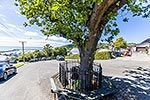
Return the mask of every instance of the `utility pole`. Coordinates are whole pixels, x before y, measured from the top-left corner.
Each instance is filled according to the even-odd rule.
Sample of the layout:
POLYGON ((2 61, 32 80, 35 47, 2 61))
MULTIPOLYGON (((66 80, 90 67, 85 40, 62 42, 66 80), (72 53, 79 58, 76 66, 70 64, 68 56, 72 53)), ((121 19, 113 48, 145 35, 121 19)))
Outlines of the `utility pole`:
POLYGON ((25 64, 25 60, 24 53, 25 55, 24 48, 24 43, 26 43, 26 41, 19 41, 22 45, 22 51, 23 57, 23 61, 25 64))

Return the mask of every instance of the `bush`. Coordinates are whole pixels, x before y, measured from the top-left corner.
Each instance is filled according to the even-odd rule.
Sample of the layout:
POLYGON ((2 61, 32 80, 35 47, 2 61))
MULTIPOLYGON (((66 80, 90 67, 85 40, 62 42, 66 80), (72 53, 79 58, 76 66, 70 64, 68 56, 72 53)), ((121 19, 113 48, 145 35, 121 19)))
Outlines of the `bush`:
POLYGON ((95 56, 95 60, 107 60, 112 58, 111 53, 111 51, 103 51, 99 52, 96 52, 95 56))
MULTIPOLYGON (((107 60, 112 58, 111 53, 111 51, 103 51, 99 52, 97 51, 95 55, 95 60, 107 60)), ((80 59, 79 54, 76 54, 71 56, 67 56, 64 58, 69 59, 80 59)))
POLYGON ((21 62, 23 61, 23 55, 21 55, 18 57, 18 61, 21 62))
POLYGON ((65 59, 80 59, 79 54, 75 54, 71 56, 65 56, 65 59))

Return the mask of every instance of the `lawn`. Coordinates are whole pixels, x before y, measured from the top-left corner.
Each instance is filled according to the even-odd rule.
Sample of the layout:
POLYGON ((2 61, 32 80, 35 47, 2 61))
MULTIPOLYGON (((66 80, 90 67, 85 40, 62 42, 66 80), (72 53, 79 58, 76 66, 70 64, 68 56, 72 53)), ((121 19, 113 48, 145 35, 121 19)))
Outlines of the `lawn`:
POLYGON ((20 62, 14 65, 16 66, 14 67, 18 68, 24 65, 24 63, 20 62))

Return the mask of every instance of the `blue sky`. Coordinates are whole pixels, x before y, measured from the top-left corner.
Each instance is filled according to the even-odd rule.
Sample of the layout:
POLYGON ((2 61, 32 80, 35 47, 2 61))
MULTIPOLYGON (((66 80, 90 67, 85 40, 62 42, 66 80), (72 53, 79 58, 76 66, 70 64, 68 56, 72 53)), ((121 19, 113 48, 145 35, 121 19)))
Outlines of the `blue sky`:
MULTIPOLYGON (((20 12, 16 6, 14 6, 14 0, 0 0, 0 46, 17 46, 22 45, 17 41, 27 41, 26 46, 33 46, 40 47, 46 44, 46 43, 50 43, 53 46, 59 46, 64 45, 69 43, 67 40, 61 37, 52 36, 47 40, 45 40, 46 38, 39 30, 36 26, 28 27, 24 27, 23 24, 26 20, 26 18, 18 13, 20 12)), ((132 42, 139 43, 144 40, 150 37, 150 18, 144 19, 139 17, 131 18, 130 19, 128 23, 125 23, 119 20, 123 20, 121 16, 118 16, 118 20, 117 21, 121 32, 120 33, 116 38, 120 37, 124 37, 124 39, 128 42, 132 42)))

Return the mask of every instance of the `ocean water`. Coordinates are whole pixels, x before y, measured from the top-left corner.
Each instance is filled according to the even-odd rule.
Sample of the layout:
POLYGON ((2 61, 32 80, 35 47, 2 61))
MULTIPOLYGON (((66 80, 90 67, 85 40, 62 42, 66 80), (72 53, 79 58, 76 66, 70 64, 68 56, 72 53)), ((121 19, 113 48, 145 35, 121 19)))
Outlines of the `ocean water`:
MULTIPOLYGON (((21 47, 17 46, 0 46, 0 52, 8 52, 11 51, 9 52, 15 51, 13 52, 22 51, 22 47, 20 46, 21 47)), ((37 50, 42 50, 42 47, 25 47, 25 52, 27 52, 37 50)))

